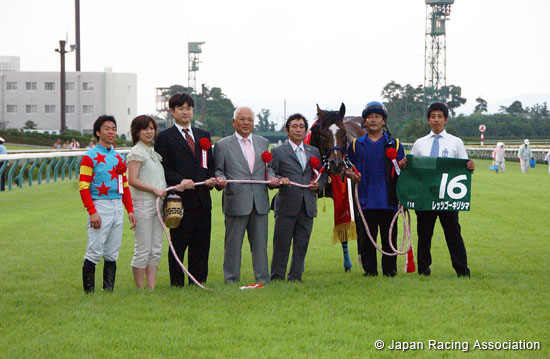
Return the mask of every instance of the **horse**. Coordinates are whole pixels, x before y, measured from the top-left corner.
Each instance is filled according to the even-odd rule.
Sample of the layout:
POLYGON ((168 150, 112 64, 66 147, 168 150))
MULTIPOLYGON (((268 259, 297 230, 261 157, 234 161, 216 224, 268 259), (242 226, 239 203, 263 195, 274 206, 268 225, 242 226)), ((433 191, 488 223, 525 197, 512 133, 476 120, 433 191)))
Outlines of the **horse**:
MULTIPOLYGON (((340 176, 340 181, 345 183, 344 174, 345 169, 351 165, 346 159, 346 154, 349 144, 356 138, 363 136, 366 132, 361 125, 363 121, 362 117, 350 116, 345 118, 345 106, 343 102, 340 107, 339 111, 333 111, 321 110, 317 104, 317 120, 311 128, 309 137, 309 144, 318 148, 329 173, 331 176, 331 182, 337 181, 340 176)), ((348 246, 348 238, 356 239, 355 228, 351 228, 347 226, 340 231, 339 239, 342 245, 345 271, 351 270, 352 264, 349 257, 348 246), (352 231, 353 235, 349 236, 352 231)), ((337 208, 347 208, 348 214, 350 209, 343 201, 348 201, 332 191, 325 195, 333 198, 336 213, 337 208)), ((335 232, 339 223, 335 223, 335 232)), ((333 239, 337 234, 333 233, 333 239)), ((335 212, 335 222, 337 221, 335 212)))

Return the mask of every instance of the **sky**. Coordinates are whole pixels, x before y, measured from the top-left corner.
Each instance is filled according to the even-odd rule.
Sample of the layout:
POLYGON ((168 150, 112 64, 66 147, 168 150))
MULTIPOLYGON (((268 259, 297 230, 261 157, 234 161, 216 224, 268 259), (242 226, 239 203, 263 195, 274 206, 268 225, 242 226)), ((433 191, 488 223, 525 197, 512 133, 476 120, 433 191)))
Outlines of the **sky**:
MULTIPOLYGON (((155 88, 187 83, 187 42, 203 42, 200 67, 196 83, 219 88, 238 106, 249 105, 257 112, 262 108, 270 108, 273 120, 281 122, 285 113, 301 112, 309 119, 315 116, 315 103, 324 109, 336 109, 345 102, 348 115, 359 115, 366 102, 381 99, 381 90, 389 81, 416 86, 423 84, 426 6, 424 0, 341 0, 337 1, 315 0, 244 1, 204 0, 200 1, 174 0, 81 0, 81 71, 101 71, 110 66, 114 72, 136 73, 138 81, 138 113, 155 114, 155 88)), ((547 18, 550 11, 550 0, 456 0, 447 23, 447 84, 460 85, 467 102, 458 112, 471 113, 479 96, 487 100, 491 113, 519 98, 525 106, 550 100, 550 22, 547 18)), ((0 0, 2 15, 0 26, 0 56, 20 56, 22 71, 59 71, 60 58, 54 50, 67 35, 70 45, 75 40, 73 0, 0 0)), ((75 69, 74 53, 67 56, 67 72, 75 69)))

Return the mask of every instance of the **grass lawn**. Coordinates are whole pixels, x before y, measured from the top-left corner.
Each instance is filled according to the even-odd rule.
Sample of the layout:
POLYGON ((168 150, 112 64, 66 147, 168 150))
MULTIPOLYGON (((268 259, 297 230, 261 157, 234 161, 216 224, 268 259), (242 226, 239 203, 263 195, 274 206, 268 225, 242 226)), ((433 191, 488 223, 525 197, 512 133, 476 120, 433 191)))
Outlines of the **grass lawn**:
MULTIPOLYGON (((473 278, 461 280, 455 276, 439 223, 434 234, 432 276, 427 278, 401 272, 405 258, 398 258, 399 275, 395 278, 365 278, 355 261, 351 273, 343 270, 341 248, 331 244, 332 204, 329 199, 315 222, 302 284, 276 282, 262 289, 242 291, 235 285, 224 285, 222 271, 224 230, 220 193, 212 191, 214 203, 210 260, 209 292, 196 288, 172 289, 169 285, 166 242, 158 278, 158 288, 153 291, 134 289, 130 265, 133 248, 133 233, 125 229, 114 293, 83 294, 81 275, 82 257, 86 248, 86 213, 81 203, 76 180, 15 189, 0 194, 0 358, 292 358, 388 358, 397 355, 386 347, 393 341, 423 342, 424 350, 410 350, 402 355, 412 358, 436 357, 455 358, 546 358, 550 356, 550 317, 549 312, 550 278, 548 266, 550 255, 548 225, 549 221, 550 181, 547 167, 538 165, 526 175, 521 175, 518 162, 507 162, 507 173, 497 175, 488 170, 489 161, 476 160, 477 170, 473 177, 472 210, 459 215, 473 278), (540 342, 541 350, 527 351, 473 349, 476 340, 488 342, 526 341, 540 342), (437 350, 428 348, 428 340, 469 344, 469 355, 459 349, 437 350), (374 344, 379 338, 387 344, 383 350, 376 350, 374 344)), ((245 241, 242 264, 242 284, 254 283, 249 246, 245 241)), ((96 273, 96 289, 100 288, 101 265, 96 273)), ((357 247, 353 241, 350 245, 352 257, 356 259, 357 247)), ((413 240, 416 248, 416 227, 413 213, 413 240)), ((273 221, 270 217, 270 258, 273 221)))
POLYGON ((50 149, 50 147, 39 147, 41 148, 28 146, 20 145, 15 145, 5 144, 5 146, 8 152, 16 150, 29 150, 46 149, 50 149))

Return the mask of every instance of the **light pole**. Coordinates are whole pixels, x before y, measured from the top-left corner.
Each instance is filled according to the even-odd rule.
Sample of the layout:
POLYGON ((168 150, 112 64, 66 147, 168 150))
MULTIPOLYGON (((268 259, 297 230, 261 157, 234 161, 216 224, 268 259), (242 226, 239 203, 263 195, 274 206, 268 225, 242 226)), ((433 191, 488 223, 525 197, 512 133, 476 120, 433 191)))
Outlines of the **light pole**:
POLYGON ((61 60, 60 77, 60 95, 61 101, 60 99, 61 104, 60 113, 60 132, 62 133, 66 128, 66 91, 65 68, 65 54, 74 50, 74 46, 71 46, 71 50, 67 51, 65 50, 66 40, 59 40, 59 48, 54 50, 60 53, 61 60))

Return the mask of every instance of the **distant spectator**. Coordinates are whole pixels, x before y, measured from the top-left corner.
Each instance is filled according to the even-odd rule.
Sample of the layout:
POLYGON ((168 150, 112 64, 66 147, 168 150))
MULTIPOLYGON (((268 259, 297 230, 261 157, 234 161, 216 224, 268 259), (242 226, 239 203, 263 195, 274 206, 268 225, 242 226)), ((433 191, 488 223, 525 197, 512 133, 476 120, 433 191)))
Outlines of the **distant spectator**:
POLYGON ((500 142, 498 142, 496 146, 496 148, 493 152, 492 157, 494 163, 497 167, 495 171, 497 173, 499 172, 499 168, 504 174, 505 170, 505 147, 504 143, 500 142))
MULTIPOLYGON (((0 155, 5 154, 7 154, 7 150, 3 144, 5 141, 1 136, 0 138, 0 155)), ((0 191, 4 191, 5 189, 4 174, 5 170, 0 177, 0 191)), ((2 160, 1 162, 0 160, 0 169, 2 168, 3 164, 2 160)))
POLYGON ((74 138, 72 138, 71 147, 72 150, 75 150, 80 148, 80 143, 74 138))
POLYGON ((94 140, 91 140, 86 148, 89 149, 96 147, 96 144, 94 140))
POLYGON ((533 155, 530 147, 530 143, 528 139, 524 139, 523 143, 519 148, 518 153, 518 157, 520 161, 521 169, 522 173, 526 173, 529 166, 529 160, 533 158, 533 155))
POLYGON ((71 148, 71 144, 69 140, 68 139, 66 140, 65 141, 61 147, 61 149, 70 150, 71 148))
POLYGON ((53 148, 56 149, 61 149, 62 145, 61 143, 61 139, 57 139, 55 143, 53 144, 53 148))
POLYGON ((550 173, 550 149, 545 157, 545 161, 547 161, 549 165, 549 175, 550 173))

